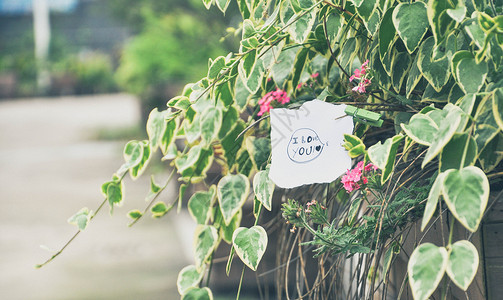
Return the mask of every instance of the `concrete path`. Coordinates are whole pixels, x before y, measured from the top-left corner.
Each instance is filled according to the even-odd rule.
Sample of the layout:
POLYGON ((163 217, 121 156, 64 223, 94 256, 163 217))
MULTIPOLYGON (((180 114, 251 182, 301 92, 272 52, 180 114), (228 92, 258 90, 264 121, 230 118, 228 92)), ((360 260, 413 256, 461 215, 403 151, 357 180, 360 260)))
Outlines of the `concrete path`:
MULTIPOLYGON (((191 263, 187 249, 181 246, 180 229, 176 219, 185 217, 172 214, 160 220, 147 217, 130 229, 126 213, 133 208, 143 209, 145 205, 144 198, 148 191, 148 175, 142 180, 133 182, 127 177, 125 205, 115 209, 113 217, 108 214, 107 207, 98 214, 87 229, 55 260, 40 270, 35 269, 34 265, 45 261, 52 253, 42 249, 40 244, 57 251, 76 231, 76 227, 65 222, 68 218, 83 207, 95 210, 103 198, 100 192, 100 185, 108 180, 122 163, 123 142, 96 141, 92 138, 100 128, 117 129, 133 126, 139 121, 139 109, 137 100, 127 94, 98 96, 0 101, 0 299, 52 299, 180 299, 176 290, 176 276, 182 267, 191 263)), ((167 192, 161 199, 170 202, 175 193, 167 192)), ((159 181, 167 176, 161 174, 159 181)), ((176 187, 171 185, 170 190, 174 191, 176 187)))

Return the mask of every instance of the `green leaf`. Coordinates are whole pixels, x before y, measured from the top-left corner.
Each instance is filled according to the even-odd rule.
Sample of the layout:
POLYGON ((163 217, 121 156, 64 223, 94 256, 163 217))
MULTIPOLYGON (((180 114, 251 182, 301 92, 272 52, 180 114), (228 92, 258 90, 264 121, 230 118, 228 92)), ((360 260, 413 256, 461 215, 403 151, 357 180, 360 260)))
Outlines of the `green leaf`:
POLYGON ((474 135, 479 151, 482 151, 491 140, 497 135, 500 130, 499 126, 495 119, 495 115, 493 112, 493 102, 491 98, 491 94, 487 94, 481 101, 478 106, 477 111, 475 115, 476 124, 475 128, 474 135))
MULTIPOLYGON (((225 57, 221 56, 219 56, 213 61, 210 60, 211 64, 208 70, 208 72, 207 76, 208 80, 212 80, 216 79, 222 70, 225 66, 225 57)), ((219 1, 217 0, 217 4, 219 1)), ((229 0, 228 0, 226 1, 231 1, 229 0)))
POLYGON ((125 160, 125 164, 123 167, 127 170, 137 165, 141 162, 143 155, 143 147, 141 142, 134 140, 133 141, 129 141, 125 146, 123 151, 123 155, 125 160))
POLYGON ((488 67, 487 62, 483 61, 478 64, 476 63, 475 58, 463 58, 457 63, 456 70, 456 76, 458 83, 462 90, 466 93, 477 93, 481 89, 484 84, 488 71, 488 67))
POLYGON ((260 171, 255 174, 253 181, 253 189, 256 197, 262 204, 267 210, 272 211, 272 201, 273 193, 275 188, 275 184, 269 178, 269 169, 265 169, 267 170, 260 171))
POLYGON ((219 182, 217 186, 217 190, 218 200, 221 212, 225 222, 228 225, 231 221, 233 217, 241 208, 247 199, 250 187, 249 182, 247 177, 241 174, 235 175, 228 175, 222 178, 219 182))
POLYGON ((152 151, 150 143, 147 141, 143 141, 139 143, 143 147, 142 156, 140 162, 136 165, 132 167, 129 169, 130 175, 133 180, 137 179, 145 170, 151 157, 151 153, 152 151))
POLYGON ((411 255, 408 264, 408 276, 413 296, 415 300, 425 300, 429 298, 435 290, 440 282, 447 268, 448 254, 445 248, 436 246, 430 243, 424 243, 416 248, 411 255))
POLYGON ((212 213, 211 209, 216 199, 216 189, 213 184, 207 192, 201 191, 194 193, 189 200, 187 205, 189 213, 198 224, 205 225, 211 217, 212 213))
MULTIPOLYGON (((446 55, 443 59, 436 60, 432 57, 433 51, 435 44, 433 37, 428 37, 422 44, 419 52, 418 65, 419 69, 421 73, 437 92, 440 92, 442 88, 446 85, 450 76, 450 66, 449 59, 446 55)), ((415 3, 421 3, 420 1, 415 3)))
POLYGON ((455 25, 452 19, 448 16, 447 11, 448 8, 453 8, 453 7, 448 0, 429 0, 427 10, 429 23, 432 29, 432 32, 435 40, 435 44, 439 44, 443 38, 446 33, 450 32, 451 28, 455 25))
POLYGON ((202 113, 201 120, 201 135, 202 139, 206 145, 209 145, 214 139, 218 137, 219 131, 222 125, 222 113, 221 109, 216 107, 210 106, 202 113))
POLYGON ((442 192, 444 177, 445 179, 444 173, 439 173, 432 186, 430 190, 425 208, 423 217, 421 225, 421 231, 423 231, 433 215, 436 209, 438 202, 438 200, 442 192))
POLYGON ((183 268, 179 273, 177 279, 177 288, 180 295, 186 294, 189 289, 198 287, 198 286, 201 281, 203 277, 204 273, 203 271, 199 271, 194 265, 190 265, 183 268))
POLYGON ((159 147, 160 141, 165 130, 166 126, 165 118, 164 116, 164 112, 159 112, 157 107, 150 112, 147 122, 146 126, 147 132, 152 149, 153 152, 159 147))
POLYGON ((447 9, 447 14, 454 20, 459 23, 461 23, 465 17, 466 15, 467 9, 465 5, 464 6, 464 1, 459 0, 455 8, 451 8, 447 9))
POLYGON ((259 89, 263 78, 265 73, 265 69, 264 69, 262 60, 261 59, 257 59, 257 61, 254 66, 251 72, 249 77, 245 80, 242 78, 244 81, 245 86, 248 90, 252 94, 256 93, 259 89))
POLYGON ((478 151, 477 150, 477 145, 474 138, 467 133, 456 133, 451 139, 445 146, 442 151, 440 157, 440 171, 443 172, 449 169, 460 169, 474 164, 476 160, 478 151))
POLYGON ((256 56, 257 52, 255 49, 244 56, 240 62, 238 67, 238 71, 241 78, 245 84, 247 80, 250 76, 256 64, 257 58, 256 56))
POLYGON ((497 136, 492 139, 484 148, 482 152, 479 154, 478 159, 483 170, 487 173, 491 172, 501 161, 503 158, 503 134, 500 132, 497 136))
POLYGON ((84 231, 87 226, 93 214, 87 207, 84 207, 75 214, 68 219, 68 223, 73 224, 71 225, 76 225, 80 231, 84 231))
POLYGON ((451 212, 454 216, 464 227, 473 232, 477 230, 486 207, 489 195, 489 182, 484 172, 480 169, 473 166, 469 166, 460 170, 452 169, 445 172, 445 176, 443 188, 443 193, 445 201, 451 212))
POLYGON ((416 55, 409 72, 407 75, 406 90, 406 97, 409 98, 411 94, 422 78, 422 75, 420 70, 418 66, 418 63, 419 55, 416 55))
POLYGON ((383 58, 390 47, 390 44, 395 40, 396 36, 396 32, 395 27, 393 24, 393 19, 392 17, 394 8, 389 8, 386 12, 383 17, 381 22, 378 34, 379 46, 379 53, 381 58, 383 58))
POLYGON ((291 48, 282 50, 276 62, 271 69, 273 81, 279 86, 283 86, 284 83, 292 71, 297 53, 298 49, 293 47, 291 48))
MULTIPOLYGON (((176 134, 178 127, 179 122, 177 118, 170 120, 166 121, 166 125, 160 139, 159 144, 161 151, 165 156, 169 154, 169 151, 175 139, 176 134)), ((176 150, 176 145, 175 148, 176 150)))
POLYGON ((242 111, 243 111, 247 104, 250 97, 250 93, 246 87, 243 82, 243 80, 239 75, 236 79, 234 95, 235 95, 235 103, 241 112, 242 111))
POLYGON ((370 159, 378 168, 382 170, 381 182, 382 184, 387 181, 393 172, 396 155, 400 141, 403 139, 404 135, 396 135, 393 137, 388 139, 382 144, 380 142, 372 146, 368 149, 368 154, 370 159))
POLYGON ((225 14, 227 8, 230 3, 230 0, 216 0, 217 7, 225 14))
POLYGON ((271 140, 268 138, 256 138, 251 136, 246 139, 246 147, 251 159, 253 164, 257 170, 261 170, 265 168, 269 159, 271 152, 271 140))
POLYGON ((466 240, 460 240, 452 245, 449 254, 449 258, 446 271, 451 280, 460 288, 465 291, 466 291, 476 275, 479 263, 478 251, 472 243, 466 240))
POLYGON ((154 218, 159 218, 163 216, 170 211, 173 207, 173 205, 171 205, 167 206, 163 201, 160 201, 158 202, 152 206, 151 211, 153 219, 154 218))
POLYGON ((184 300, 214 300, 213 295, 211 291, 208 287, 199 288, 195 287, 190 289, 183 295, 181 299, 184 300))
POLYGON ((455 79, 458 80, 456 74, 457 66, 460 61, 465 58, 474 58, 473 54, 469 51, 465 50, 456 51, 451 60, 451 70, 453 70, 452 74, 455 79))
POLYGON ((102 185, 102 191, 106 191, 105 194, 108 200, 110 207, 110 214, 111 212, 112 214, 114 205, 118 206, 122 205, 124 185, 122 181, 116 180, 112 180, 114 181, 107 182, 102 185))
POLYGON ((419 113, 412 116, 408 124, 400 124, 405 133, 412 139, 419 144, 429 146, 434 140, 434 138, 439 129, 436 123, 428 116, 424 114, 419 113))
POLYGON ((331 13, 333 14, 329 14, 326 18, 326 28, 325 28, 328 39, 329 40, 331 45, 334 46, 340 39, 341 30, 343 27, 344 23, 344 19, 340 14, 336 13, 331 13))
POLYGON ((177 213, 179 213, 180 212, 182 208, 183 200, 186 190, 188 186, 187 184, 180 184, 178 196, 178 200, 177 213))
POLYGON ((413 3, 401 3, 394 9, 392 17, 393 19, 393 23, 400 37, 403 41, 409 53, 413 53, 417 48, 428 29, 428 18, 426 5, 422 2, 415 2, 413 3))
POLYGON ((139 210, 135 209, 137 210, 132 210, 128 212, 128 217, 134 220, 136 220, 142 217, 143 214, 139 210))
POLYGON ((316 15, 313 9, 311 11, 305 14, 299 18, 299 15, 295 14, 289 21, 290 22, 294 21, 287 29, 287 30, 291 37, 296 43, 301 44, 305 42, 310 33, 316 19, 316 15), (296 21, 293 20, 297 19, 296 21))
POLYGON ((210 9, 210 8, 212 4, 213 0, 202 0, 203 3, 206 8, 206 9, 210 9))
POLYGON ((344 134, 344 138, 345 144, 344 142, 343 146, 347 151, 348 149, 348 154, 351 158, 355 158, 366 153, 365 148, 366 150, 366 147, 361 139, 354 135, 344 134))
POLYGON ((256 271, 262 257, 265 252, 267 246, 268 240, 267 234, 263 227, 259 226, 254 226, 248 229, 248 228, 241 227, 235 230, 232 238, 233 242, 233 246, 236 253, 245 265, 246 265, 254 271, 256 271))
MULTIPOLYGON (((220 227, 220 235, 222 236, 223 240, 229 244, 233 243, 232 242, 232 237, 234 232, 240 225, 242 218, 242 209, 240 209, 234 216, 231 221, 229 225, 226 225, 223 219, 224 218, 221 218, 220 227)), ((219 208, 217 212, 220 212, 219 208)))
POLYGON ((350 37, 345 42, 340 55, 339 58, 339 62, 344 69, 347 69, 348 66, 350 66, 354 59, 357 53, 356 48, 357 50, 357 43, 356 38, 352 37, 350 37))
POLYGON ((501 130, 503 130, 503 88, 499 88, 495 90, 492 96, 492 107, 494 115, 494 118, 500 129, 501 130))
POLYGON ((394 57, 392 61, 392 85, 394 89, 399 94, 401 89, 402 84, 408 73, 412 60, 411 56, 407 53, 403 52, 399 52, 394 57))
POLYGON ((210 258, 218 243, 218 233, 217 229, 213 226, 207 225, 198 225, 196 228, 194 238, 194 256, 196 264, 195 265, 197 269, 201 271, 208 259, 210 258))
MULTIPOLYGON (((458 107, 451 104, 447 104, 442 111, 448 111, 447 115, 443 118, 440 124, 439 129, 426 154, 424 159, 422 163, 422 168, 435 157, 440 153, 443 148, 450 140, 455 133, 461 121, 462 110, 458 107), (452 107, 454 109, 449 109, 452 107)), ((433 116, 430 112, 429 117, 433 116)))

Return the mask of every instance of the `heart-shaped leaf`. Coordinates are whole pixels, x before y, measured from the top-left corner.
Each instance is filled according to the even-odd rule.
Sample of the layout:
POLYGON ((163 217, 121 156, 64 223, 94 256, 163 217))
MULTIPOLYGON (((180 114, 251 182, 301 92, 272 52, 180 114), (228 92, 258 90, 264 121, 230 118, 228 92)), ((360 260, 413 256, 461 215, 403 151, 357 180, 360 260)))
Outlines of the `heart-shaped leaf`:
POLYGON ((218 202, 226 225, 230 224, 233 217, 241 208, 245 202, 248 196, 250 185, 247 177, 241 174, 235 175, 228 175, 222 178, 219 182, 217 188, 218 202))
POLYGON ((393 170, 397 151, 400 141, 403 139, 404 135, 396 135, 393 137, 388 139, 382 144, 380 142, 372 146, 368 149, 368 154, 370 159, 378 168, 382 170, 381 183, 383 183, 387 181, 391 175, 393 170))
POLYGON ((432 186, 430 190, 425 208, 423 217, 421 225, 421 231, 423 231, 433 215, 436 209, 438 202, 440 196, 442 191, 444 178, 444 173, 439 173, 432 186))
POLYGON ((166 123, 164 115, 164 112, 159 112, 157 108, 154 108, 150 113, 147 121, 146 128, 150 143, 153 151, 155 151, 159 145, 161 139, 166 127, 166 123))
POLYGON ((395 27, 393 24, 393 19, 392 17, 394 8, 390 8, 385 13, 380 24, 378 35, 379 45, 379 50, 380 58, 383 58, 388 50, 390 45, 396 36, 396 32, 395 27))
POLYGON ((503 130, 503 88, 499 88, 494 91, 494 92, 492 96, 492 105, 494 116, 494 118, 500 129, 501 130, 503 130))
POLYGON ((413 53, 417 48, 428 29, 428 25, 427 6, 422 2, 415 2, 413 3, 401 3, 393 10, 393 23, 400 37, 403 41, 409 53, 413 53))
POLYGON ((297 43, 302 44, 307 38, 313 26, 316 19, 316 15, 313 9, 299 18, 299 15, 293 15, 289 22, 295 21, 287 29, 290 34, 291 38, 297 43))
POLYGON ((271 211, 272 207, 272 198, 275 187, 275 184, 269 178, 269 169, 267 169, 257 173, 254 177, 253 182, 253 189, 256 197, 262 204, 267 210, 271 211))
POLYGON ((194 265, 190 265, 183 268, 179 273, 177 279, 177 288, 180 295, 186 294, 189 289, 197 287, 199 283, 202 279, 204 274, 203 271, 198 271, 194 265))
POLYGON ((428 116, 424 114, 419 113, 412 116, 408 124, 401 124, 401 127, 408 136, 416 142, 423 145, 429 146, 433 141, 435 136, 438 131, 438 127, 434 121, 428 116))
POLYGON ((451 139, 448 143, 443 149, 440 156, 440 171, 443 172, 449 169, 460 169, 467 166, 472 165, 475 163, 477 156, 477 145, 474 138, 467 133, 459 134, 461 133, 456 133, 451 139))
MULTIPOLYGON (((419 52, 418 65, 419 69, 422 74, 435 90, 439 93, 448 81, 450 74, 450 67, 449 58, 446 56, 439 60, 434 60, 432 56, 434 47, 435 45, 435 41, 433 37, 428 37, 422 44, 419 52)), ((421 3, 420 1, 415 3, 421 3)))
POLYGON ((265 251, 267 246, 268 240, 267 234, 263 227, 259 226, 254 226, 250 228, 241 227, 235 230, 232 238, 233 242, 233 246, 237 255, 238 255, 245 265, 246 265, 256 272, 256 270, 265 251))
POLYGON ((408 264, 408 276, 413 296, 415 300, 427 300, 435 290, 440 282, 447 268, 448 254, 445 248, 429 243, 425 243, 416 248, 411 255, 408 264))
POLYGON ((194 236, 194 256, 196 264, 196 268, 201 271, 208 259, 209 259, 218 243, 218 233, 217 229, 213 226, 207 225, 197 225, 194 236))
POLYGON ((75 225, 78 227, 80 231, 84 231, 87 226, 93 214, 87 207, 84 207, 75 214, 68 219, 68 223, 75 225))
POLYGON ((465 17, 466 15, 467 9, 465 5, 464 6, 464 1, 458 1, 457 5, 455 8, 451 8, 447 9, 447 14, 454 20, 459 23, 461 23, 465 17))
POLYGON ((449 258, 446 271, 448 275, 455 284, 463 290, 466 291, 476 275, 479 263, 478 251, 472 243, 466 240, 462 240, 453 244, 449 254, 449 258))
POLYGON ((216 199, 216 190, 214 184, 207 192, 201 191, 194 193, 189 200, 187 206, 190 214, 198 224, 205 225, 210 218, 212 214, 211 209, 216 199))
POLYGON ((200 120, 201 124, 201 136, 206 145, 210 144, 217 136, 222 125, 222 113, 221 109, 213 106, 210 106, 203 112, 200 120))
POLYGON ((445 172, 445 177, 443 187, 443 194, 445 201, 454 217, 465 227, 470 231, 475 232, 479 225, 486 207, 489 195, 489 182, 484 172, 476 166, 469 166, 460 170, 452 169, 445 172))
POLYGON ((211 291, 208 287, 199 288, 195 287, 197 288, 192 288, 187 291, 186 294, 183 295, 181 299, 184 300, 213 300, 213 295, 211 291))
POLYGON ((422 166, 423 167, 430 161, 440 153, 443 148, 450 140, 456 131, 461 121, 461 116, 463 112, 460 108, 456 106, 451 104, 447 104, 442 111, 443 113, 447 112, 444 118, 441 119, 439 129, 427 152, 423 161, 422 166))
MULTIPOLYGON (((220 234, 224 241, 231 245, 232 241, 232 237, 235 230, 240 226, 242 218, 242 210, 240 209, 234 216, 231 221, 229 225, 226 225, 224 221, 221 217, 221 213, 218 209, 218 214, 220 214, 221 221, 219 222, 220 226, 220 234)), ((217 217, 214 218, 217 219, 217 217)))
POLYGON ((456 76, 458 83, 462 90, 466 93, 477 93, 482 87, 485 81, 488 71, 488 66, 486 61, 484 61, 477 63, 474 58, 466 58, 461 59, 457 64, 456 69, 456 76))

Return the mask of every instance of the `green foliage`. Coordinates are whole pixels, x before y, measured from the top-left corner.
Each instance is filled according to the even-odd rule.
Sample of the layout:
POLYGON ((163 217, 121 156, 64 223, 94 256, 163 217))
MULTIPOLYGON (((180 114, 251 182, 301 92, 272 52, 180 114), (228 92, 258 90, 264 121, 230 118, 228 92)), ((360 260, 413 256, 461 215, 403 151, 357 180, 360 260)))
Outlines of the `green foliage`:
MULTIPOLYGON (((227 266, 228 271, 235 253, 251 270, 256 270, 265 252, 269 231, 277 222, 261 223, 262 207, 274 211, 273 199, 283 199, 282 214, 295 238, 280 237, 277 242, 297 247, 301 263, 307 245, 323 263, 315 283, 307 293, 326 294, 324 298, 356 298, 376 292, 384 279, 377 271, 382 261, 384 277, 393 266, 393 255, 409 237, 408 233, 422 217, 421 230, 434 222, 441 222, 446 210, 453 221, 442 247, 422 241, 427 234, 418 232, 408 264, 409 284, 415 299, 428 299, 437 289, 444 274, 464 291, 469 287, 479 264, 478 255, 469 241, 452 241, 454 228, 460 226, 474 233, 480 227, 493 186, 501 183, 503 151, 503 91, 503 34, 502 9, 486 2, 440 1, 259 1, 237 0, 243 22, 228 31, 241 34, 239 51, 226 55, 212 54, 206 69, 197 67, 197 74, 205 77, 193 84, 188 84, 180 95, 167 101, 167 110, 153 110, 147 124, 148 141, 130 141, 124 149, 125 163, 112 181, 104 184, 103 193, 111 205, 122 202, 122 179, 128 171, 134 179, 144 172, 154 152, 160 148, 164 159, 170 161, 181 182, 177 201, 180 209, 188 186, 197 184, 197 191, 189 197, 188 209, 198 226, 195 233, 195 268, 179 290, 184 298, 213 296, 208 288, 200 288, 200 273, 210 264, 221 239, 232 244, 227 266), (341 143, 360 170, 357 187, 347 193, 339 180, 325 185, 313 185, 293 190, 276 189, 267 176, 274 141, 270 136, 270 123, 266 114, 258 117, 262 97, 275 89, 283 89, 290 97, 289 104, 274 104, 293 109, 315 98, 336 104, 349 104, 380 113, 384 122, 381 129, 359 121, 352 135, 346 135, 341 143), (362 262, 349 274, 325 273, 324 263, 334 263, 334 269, 349 270, 343 265, 349 255, 362 262), (361 291, 349 291, 327 288, 324 281, 344 282, 350 277, 361 286, 361 291), (356 68, 368 79, 364 90, 350 77, 356 68), (254 216, 255 226, 240 228, 242 219, 254 216), (218 176, 209 178, 209 168, 218 176), (443 208, 434 219, 437 206, 443 208)), ((209 56, 199 47, 191 48, 190 54, 175 62, 170 60, 173 29, 182 29, 181 44, 190 39, 189 26, 196 26, 193 32, 211 37, 207 28, 199 28, 197 20, 184 14, 153 19, 158 28, 145 28, 137 43, 133 42, 125 54, 119 75, 131 88, 139 90, 150 84, 192 68, 199 56, 209 56), (162 53, 143 53, 144 44, 156 44, 162 53), (149 40, 162 35, 163 40, 149 40), (131 62, 137 60, 139 69, 131 62)), ((228 1, 202 1, 207 8, 226 11, 228 1)), ((158 205, 153 213, 167 213, 174 203, 158 205)), ((152 201, 164 189, 156 185, 151 188, 152 201)), ((130 217, 137 219, 142 215, 135 211, 130 217)), ((282 263, 292 264, 291 256, 282 263)))

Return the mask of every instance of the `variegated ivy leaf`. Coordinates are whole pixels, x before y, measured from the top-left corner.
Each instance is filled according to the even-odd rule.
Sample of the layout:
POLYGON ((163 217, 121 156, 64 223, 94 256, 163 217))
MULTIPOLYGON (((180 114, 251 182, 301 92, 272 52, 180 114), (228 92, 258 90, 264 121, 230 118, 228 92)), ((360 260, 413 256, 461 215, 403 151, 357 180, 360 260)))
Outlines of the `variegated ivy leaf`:
POLYGON ((474 165, 478 154, 477 145, 474 138, 467 133, 456 133, 442 150, 439 161, 440 162, 439 166, 441 173, 449 169, 460 169, 466 166, 474 165))
POLYGON ((401 3, 397 6, 395 8, 393 12, 393 23, 400 37, 403 41, 409 53, 413 53, 417 48, 428 29, 428 18, 426 5, 422 2, 415 2, 413 3, 401 3))
MULTIPOLYGON (((440 92, 447 83, 449 79, 450 75, 450 66, 449 59, 446 55, 442 59, 436 60, 433 57, 433 53, 435 42, 433 37, 430 37, 421 43, 421 47, 418 56, 418 66, 421 73, 436 91, 440 92)), ((421 2, 415 2, 418 3, 423 3, 421 2)))
POLYGON ((110 207, 110 214, 112 214, 114 206, 121 206, 123 201, 124 193, 124 184, 122 180, 118 176, 114 175, 112 180, 104 183, 101 187, 102 193, 107 199, 109 203, 110 207))
POLYGON ((385 13, 380 24, 378 35, 379 43, 379 53, 381 58, 383 58, 389 49, 390 45, 396 37, 396 32, 392 17, 394 8, 390 8, 385 13))
POLYGON ((211 217, 212 213, 211 209, 216 199, 216 189, 214 185, 207 191, 200 191, 193 194, 189 200, 187 205, 188 207, 189 213, 192 217, 198 224, 205 225, 211 217))
MULTIPOLYGON (((208 71, 207 78, 210 80, 216 79, 220 73, 220 72, 225 66, 225 57, 221 56, 219 56, 215 60, 211 61, 210 59, 210 65, 208 71)), ((217 5, 220 1, 217 0, 217 5)), ((229 0, 223 0, 226 1, 231 1, 229 0)))
POLYGON ((269 178, 269 169, 265 169, 267 170, 260 171, 256 173, 253 179, 253 189, 256 197, 262 204, 267 210, 271 211, 272 207, 272 198, 275 187, 275 184, 269 178))
POLYGON ((348 152, 348 154, 351 158, 355 158, 366 153, 365 148, 366 150, 366 147, 361 139, 354 135, 344 134, 344 138, 345 144, 344 142, 343 146, 348 152))
POLYGON ((448 1, 429 0, 427 6, 428 20, 431 27, 433 35, 435 39, 435 43, 438 45, 443 38, 445 34, 449 32, 454 27, 455 23, 447 14, 447 9, 455 7, 448 1))
POLYGON ((482 61, 479 63, 476 62, 474 57, 465 57, 458 62, 456 66, 456 76, 458 84, 465 93, 477 93, 481 89, 485 82, 486 77, 488 72, 488 66, 486 61, 482 61))
POLYGON ((501 130, 503 130, 503 88, 499 88, 494 91, 494 92, 492 96, 492 105, 494 116, 494 118, 500 129, 501 130))
POLYGON ((271 152, 271 140, 268 138, 256 138, 251 136, 246 139, 246 148, 249 154, 253 164, 257 170, 263 170, 266 166, 270 156, 271 152))
POLYGON ((147 166, 149 161, 150 161, 152 149, 151 148, 150 142, 146 141, 141 141, 140 144, 143 149, 141 159, 139 163, 129 169, 131 178, 134 180, 138 178, 145 170, 147 166))
POLYGON ((316 14, 314 10, 311 10, 299 18, 299 16, 295 14, 291 18, 288 22, 294 22, 286 29, 292 38, 296 43, 300 44, 304 43, 307 38, 311 32, 313 26, 316 19, 316 14))
POLYGON ((150 143, 153 151, 154 151, 159 147, 160 141, 164 132, 166 127, 166 123, 164 115, 164 112, 159 112, 157 108, 154 108, 150 113, 147 121, 146 128, 150 143))
POLYGON ((225 222, 228 225, 231 221, 233 217, 241 208, 247 199, 250 188, 248 178, 242 174, 238 174, 236 175, 228 175, 222 178, 219 182, 217 186, 217 190, 218 200, 221 212, 225 222))
POLYGON ((209 106, 202 114, 201 119, 201 137, 206 145, 210 144, 218 135, 220 129, 222 125, 222 119, 223 117, 222 110, 218 107, 209 106))
POLYGON ((432 186, 430 190, 425 208, 423 217, 421 225, 421 231, 423 231, 433 215, 437 207, 438 201, 443 189, 444 173, 439 173, 432 186))
MULTIPOLYGON (((438 131, 431 143, 429 148, 422 163, 422 168, 435 157, 440 153, 443 148, 450 140, 454 134, 457 130, 462 118, 463 111, 458 107, 451 104, 447 104, 444 108, 441 113, 445 114, 446 111, 447 113, 444 118, 441 119, 438 131)), ((434 120, 434 114, 427 114, 434 120)))
POLYGON ((340 37, 341 31, 343 27, 344 23, 344 19, 340 14, 336 13, 331 13, 333 14, 329 14, 326 18, 326 28, 325 28, 328 39, 329 40, 331 45, 334 46, 336 42, 338 42, 340 37))
POLYGON ((244 82, 245 86, 251 94, 252 94, 256 93, 259 89, 261 85, 265 72, 265 70, 263 66, 263 63, 261 59, 257 59, 257 60, 249 76, 244 82))
POLYGON ((378 168, 382 170, 381 183, 385 183, 390 177, 393 171, 396 155, 400 141, 403 139, 404 135, 396 135, 393 137, 388 139, 382 144, 380 142, 372 146, 368 149, 368 154, 370 159, 378 168))
POLYGON ((459 23, 461 23, 465 17, 466 15, 467 9, 464 3, 464 1, 457 1, 457 4, 455 8, 451 8, 447 9, 447 14, 454 20, 459 23))
POLYGON ((186 294, 189 289, 198 287, 199 284, 202 279, 204 274, 204 270, 198 270, 194 265, 190 265, 183 268, 179 273, 177 279, 177 288, 180 295, 186 294))
POLYGON ((413 140, 419 144, 429 146, 433 141, 435 136, 438 131, 438 127, 436 123, 430 117, 425 114, 418 113, 412 116, 408 124, 400 124, 405 133, 413 140))
POLYGON ((197 225, 194 236, 194 256, 196 264, 195 265, 197 269, 201 271, 205 264, 207 260, 208 260, 218 244, 219 238, 217 229, 213 226, 207 225, 197 225))
POLYGON ((259 226, 254 226, 248 229, 248 228, 241 227, 235 230, 233 236, 233 246, 236 253, 245 265, 246 265, 254 271, 256 271, 258 266, 265 251, 267 247, 268 239, 267 234, 263 227, 259 226))
POLYGON ((452 74, 455 79, 457 80, 456 72, 457 66, 460 61, 465 58, 472 58, 474 57, 472 53, 470 51, 466 50, 461 50, 456 52, 455 52, 451 60, 451 70, 453 70, 452 74))
POLYGON ((230 0, 215 0, 218 8, 225 14, 227 8, 230 3, 230 0))
POLYGON ((80 231, 84 231, 87 226, 93 214, 92 210, 91 212, 87 207, 84 207, 75 214, 68 219, 68 223, 72 224, 77 226, 80 231))
POLYGON ((479 154, 478 159, 483 170, 487 173, 491 172, 501 161, 503 158, 503 135, 501 132, 491 140, 484 148, 479 154))
POLYGON ((415 300, 427 300, 435 290, 440 282, 447 268, 448 254, 446 249, 430 243, 425 243, 415 248, 409 259, 408 266, 408 276, 411 289, 415 300))
POLYGON ((455 284, 463 290, 466 291, 476 275, 479 263, 479 258, 478 251, 472 243, 466 240, 460 240, 452 245, 449 254, 449 258, 446 271, 448 275, 455 284))
POLYGON ((395 91, 398 93, 400 92, 403 82, 405 78, 409 73, 409 69, 411 65, 412 60, 411 56, 407 53, 403 52, 399 52, 394 57, 392 61, 392 75, 391 77, 392 81, 392 85, 395 91))
POLYGON ((123 152, 125 163, 123 166, 124 169, 127 170, 137 165, 141 162, 143 155, 143 147, 140 141, 132 140, 134 141, 129 141, 125 146, 123 152))
POLYGON ((182 296, 181 300, 214 300, 213 295, 210 289, 207 287, 200 288, 194 287, 195 288, 191 288, 182 296))
POLYGON ((233 243, 232 242, 232 237, 235 230, 240 226, 242 218, 242 209, 240 209, 234 216, 231 221, 230 224, 226 225, 223 219, 220 214, 220 221, 221 219, 219 231, 220 229, 220 235, 225 242, 229 244, 233 243))
POLYGON ((283 49, 275 63, 272 67, 271 71, 272 73, 272 77, 274 81, 278 86, 282 86, 289 75, 291 73, 294 66, 295 58, 297 54, 298 49, 294 48, 289 48, 287 49, 283 49))
POLYGON ((455 169, 451 169, 445 172, 445 177, 443 185, 442 193, 449 209, 454 216, 464 227, 473 232, 477 230, 487 205, 490 187, 487 177, 483 171, 477 167, 473 166, 469 166, 459 170, 455 169))

